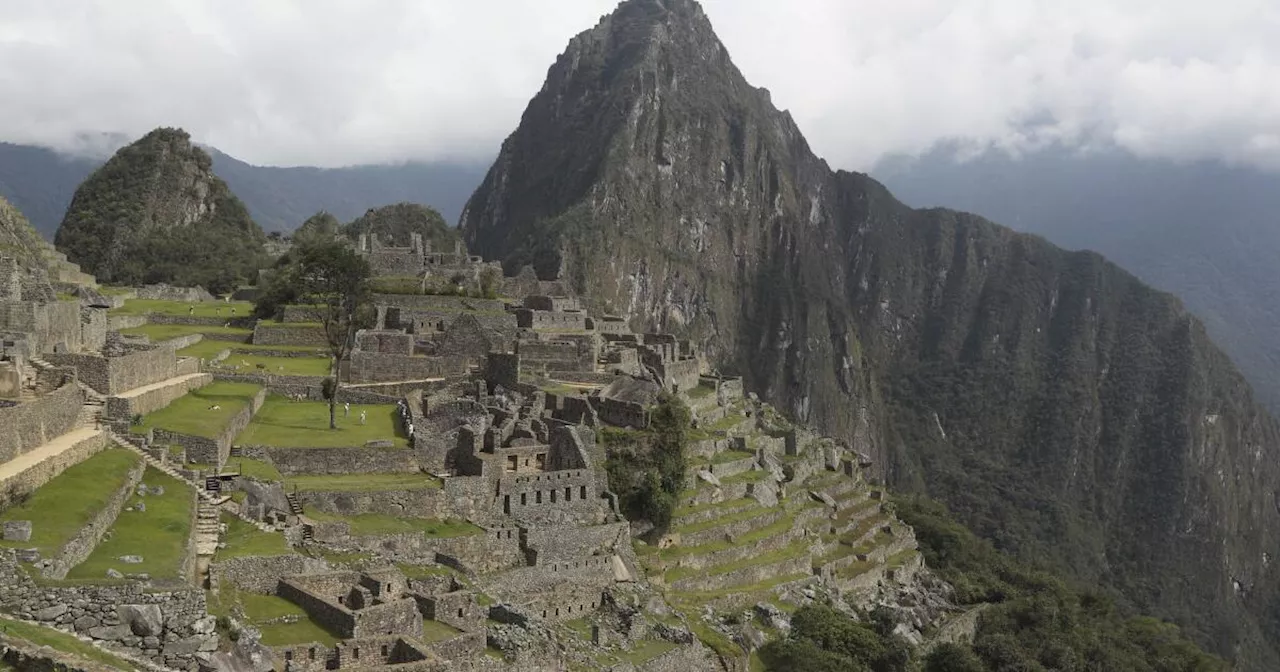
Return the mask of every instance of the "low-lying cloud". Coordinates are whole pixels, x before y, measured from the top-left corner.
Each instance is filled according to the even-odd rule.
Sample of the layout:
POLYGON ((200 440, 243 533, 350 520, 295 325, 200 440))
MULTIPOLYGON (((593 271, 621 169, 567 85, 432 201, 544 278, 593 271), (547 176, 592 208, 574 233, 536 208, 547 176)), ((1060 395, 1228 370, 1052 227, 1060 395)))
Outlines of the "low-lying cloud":
MULTIPOLYGON (((198 139, 254 163, 337 165, 405 160, 480 159, 493 155, 569 38, 614 8, 613 0, 512 1, 508 0, 340 2, 336 0, 194 0, 139 2, 104 0, 6 0, 0 10, 0 140, 75 148, 89 132, 121 132, 135 137, 158 125, 182 125, 198 139)), ((944 141, 978 151, 995 147, 1016 153, 1049 144, 1122 147, 1140 155, 1188 160, 1212 158, 1280 169, 1280 5, 1270 1, 1098 0, 909 0, 851 3, 844 0, 708 0, 703 4, 738 66, 754 84, 770 88, 775 104, 789 109, 817 151, 838 167, 865 170, 886 154, 918 154, 944 141)))

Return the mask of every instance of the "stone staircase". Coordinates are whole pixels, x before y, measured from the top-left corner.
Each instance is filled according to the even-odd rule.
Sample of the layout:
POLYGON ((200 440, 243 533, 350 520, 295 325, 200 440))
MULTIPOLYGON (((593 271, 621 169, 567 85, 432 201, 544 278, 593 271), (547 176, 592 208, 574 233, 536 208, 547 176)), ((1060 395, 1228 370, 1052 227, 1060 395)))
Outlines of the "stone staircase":
MULTIPOLYGON (((206 502, 217 510, 223 504, 230 501, 230 497, 221 497, 207 491, 205 486, 185 477, 175 469, 155 458, 146 450, 140 446, 120 436, 113 431, 108 430, 109 437, 113 442, 134 452, 141 456, 148 465, 186 484, 195 490, 201 502, 206 502)), ((221 509, 231 513, 264 532, 275 532, 275 530, 266 524, 248 517, 240 513, 237 507, 225 507, 221 509)))
POLYGON ((298 516, 303 516, 303 509, 297 497, 296 493, 287 493, 286 496, 287 501, 291 514, 298 516))
POLYGON ((197 518, 195 530, 196 538, 196 549, 197 555, 212 555, 216 552, 220 532, 219 509, 208 501, 202 498, 197 502, 197 518))
POLYGON ((76 428, 100 428, 105 414, 106 398, 102 395, 83 383, 77 382, 77 384, 85 394, 85 402, 77 418, 76 428))

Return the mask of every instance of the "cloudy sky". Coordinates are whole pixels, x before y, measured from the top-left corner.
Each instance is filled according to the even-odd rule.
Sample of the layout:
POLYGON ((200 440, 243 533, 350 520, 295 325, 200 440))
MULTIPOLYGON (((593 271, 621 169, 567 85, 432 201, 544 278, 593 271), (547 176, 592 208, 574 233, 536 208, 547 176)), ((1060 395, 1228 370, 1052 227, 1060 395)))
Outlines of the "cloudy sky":
MULTIPOLYGON (((342 165, 410 159, 487 159, 494 154, 569 38, 614 8, 608 0, 0 0, 0 140, 70 147, 84 133, 117 132, 138 135, 158 125, 180 125, 200 139, 249 162, 276 165, 342 165)), ((770 88, 775 104, 790 110, 816 150, 837 167, 865 170, 886 153, 919 153, 941 141, 1018 151, 1052 141, 1083 146, 1115 144, 1142 155, 1186 159, 1214 158, 1280 169, 1280 4, 1272 0, 793 0, 705 0, 704 6, 735 61, 753 84, 770 88)))

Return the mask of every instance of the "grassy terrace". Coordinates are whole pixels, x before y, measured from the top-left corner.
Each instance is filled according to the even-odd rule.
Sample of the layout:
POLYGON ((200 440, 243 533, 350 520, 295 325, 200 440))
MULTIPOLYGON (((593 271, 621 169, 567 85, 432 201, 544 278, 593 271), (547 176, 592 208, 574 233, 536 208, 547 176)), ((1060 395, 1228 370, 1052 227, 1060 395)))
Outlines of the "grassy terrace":
POLYGON ((254 304, 247 302, 233 302, 215 301, 193 302, 140 299, 126 299, 122 307, 111 309, 108 315, 136 315, 157 314, 177 316, 212 317, 244 317, 252 314, 254 304))
POLYGON ((714 503, 703 504, 691 506, 683 506, 676 508, 673 514, 674 519, 693 515, 707 511, 723 509, 731 509, 740 507, 753 505, 755 500, 748 497, 741 498, 714 503))
POLYGON ((719 540, 695 546, 679 546, 659 551, 660 558, 674 560, 687 555, 698 555, 711 553, 752 544, 786 532, 794 525, 794 516, 786 516, 771 524, 752 530, 738 537, 732 542, 725 540, 719 540))
POLYGON ((238 373, 262 373, 286 376, 328 376, 331 371, 331 360, 327 357, 279 357, 244 354, 234 354, 217 364, 215 368, 229 370, 238 373))
POLYGON ((251 329, 209 325, 159 324, 146 324, 139 326, 120 330, 122 334, 133 336, 146 336, 154 343, 173 339, 197 333, 212 336, 222 335, 231 339, 239 338, 246 339, 253 334, 251 329))
POLYGON ((349 416, 344 417, 343 406, 336 408, 338 429, 329 430, 329 410, 327 402, 294 402, 282 396, 273 395, 268 397, 250 424, 235 440, 236 444, 316 448, 360 447, 370 440, 391 439, 397 448, 407 447, 407 438, 400 435, 396 419, 397 409, 396 405, 352 405, 349 416), (362 410, 367 413, 366 425, 361 425, 359 419, 362 410))
POLYGON ((0 512, 0 522, 14 520, 33 520, 32 536, 29 542, 0 541, 0 547, 17 548, 39 548, 43 557, 51 557, 103 508, 111 497, 125 481, 128 472, 141 459, 134 453, 125 449, 113 448, 101 452, 69 468, 37 490, 24 502, 0 512))
POLYGON ((376 535, 420 532, 431 538, 453 538, 483 533, 483 529, 465 521, 450 519, 430 519, 401 517, 379 514, 363 514, 348 516, 342 516, 318 512, 307 512, 306 516, 319 522, 339 521, 348 523, 352 534, 361 535, 376 535))
POLYGON ((784 547, 757 555, 699 570, 683 567, 674 568, 665 572, 665 579, 668 583, 692 576, 718 576, 749 568, 769 565, 801 557, 808 554, 812 541, 805 539, 799 539, 784 547))
POLYGON ((237 353, 250 354, 265 351, 289 352, 313 354, 318 357, 323 357, 327 355, 323 348, 309 346, 269 345, 259 345, 210 339, 205 339, 197 343, 177 351, 178 355, 205 358, 212 358, 224 350, 231 350, 233 358, 237 353))
POLYGON ((227 533, 220 538, 225 543, 225 547, 216 551, 216 559, 220 561, 238 557, 255 556, 269 556, 290 555, 294 551, 286 544, 283 534, 264 532, 235 516, 224 513, 221 517, 221 522, 227 524, 227 533))
POLYGON ((210 438, 215 438, 227 425, 233 417, 249 404, 254 395, 260 390, 261 386, 245 383, 216 382, 190 392, 174 401, 168 406, 145 416, 137 429, 144 431, 149 428, 158 428, 180 433, 210 438), (212 406, 220 407, 213 411, 212 406))
POLYGON ((295 476, 285 479, 286 490, 352 492, 371 492, 428 489, 437 489, 441 487, 441 481, 433 476, 421 473, 394 473, 390 474, 311 475, 295 476))
POLYGON ((244 592, 228 587, 215 594, 208 594, 209 613, 221 616, 238 611, 248 622, 262 633, 262 643, 268 646, 296 645, 316 642, 326 646, 334 646, 340 639, 311 619, 301 607, 283 598, 244 592), (297 622, 269 624, 266 622, 284 617, 297 617, 297 622))
POLYGON ((771 510, 757 505, 752 507, 716 518, 687 525, 675 526, 672 531, 684 534, 689 534, 756 518, 769 513, 771 510))
POLYGON ((428 619, 423 619, 423 641, 428 644, 447 640, 458 636, 463 632, 445 623, 428 619))
POLYGON ((704 461, 698 463, 722 464, 755 457, 754 453, 746 451, 732 450, 728 450, 713 455, 710 460, 704 461))
POLYGON ((720 479, 721 484, 746 483, 754 483, 762 481, 769 477, 770 472, 762 469, 754 469, 720 479))
POLYGON ((154 579, 180 579, 181 563, 191 531, 191 521, 194 493, 183 483, 153 468, 148 468, 143 475, 143 483, 151 487, 163 486, 164 494, 139 497, 135 493, 128 501, 128 506, 137 506, 140 502, 145 503, 145 511, 122 511, 105 539, 100 542, 87 559, 70 570, 67 579, 100 579, 105 577, 107 569, 112 568, 123 573, 147 573, 154 579), (118 558, 127 555, 135 555, 143 557, 143 562, 138 564, 124 564, 118 558))
POLYGON ((0 617, 0 629, 5 635, 23 639, 39 646, 47 646, 55 650, 80 657, 118 670, 137 670, 135 666, 125 660, 84 642, 72 635, 53 629, 0 617))
POLYGON ((282 475, 272 464, 251 458, 229 458, 224 470, 234 473, 239 473, 243 476, 267 482, 280 481, 284 480, 282 475))

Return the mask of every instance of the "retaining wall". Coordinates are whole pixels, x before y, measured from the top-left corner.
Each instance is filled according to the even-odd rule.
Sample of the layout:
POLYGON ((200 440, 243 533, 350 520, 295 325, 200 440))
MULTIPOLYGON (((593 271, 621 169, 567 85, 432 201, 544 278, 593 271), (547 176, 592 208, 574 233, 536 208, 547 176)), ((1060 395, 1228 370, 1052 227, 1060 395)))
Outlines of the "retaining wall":
MULTIPOLYGON (((63 579, 71 568, 86 560, 102 538, 112 526, 140 481, 147 463, 139 458, 137 465, 129 470, 124 481, 84 527, 58 550, 57 556, 51 559, 52 565, 45 568, 42 573, 46 578, 63 579)), ((34 521, 34 525, 39 525, 41 521, 34 521)))
POLYGON ((111 396, 107 400, 105 410, 106 418, 119 419, 130 419, 137 414, 147 414, 165 407, 190 391, 203 387, 213 381, 213 376, 208 373, 199 377, 177 382, 130 397, 111 396))
POLYGON ((65 383, 55 391, 31 401, 10 407, 0 408, 0 464, 40 446, 73 429, 84 402, 84 393, 73 383, 65 383))

